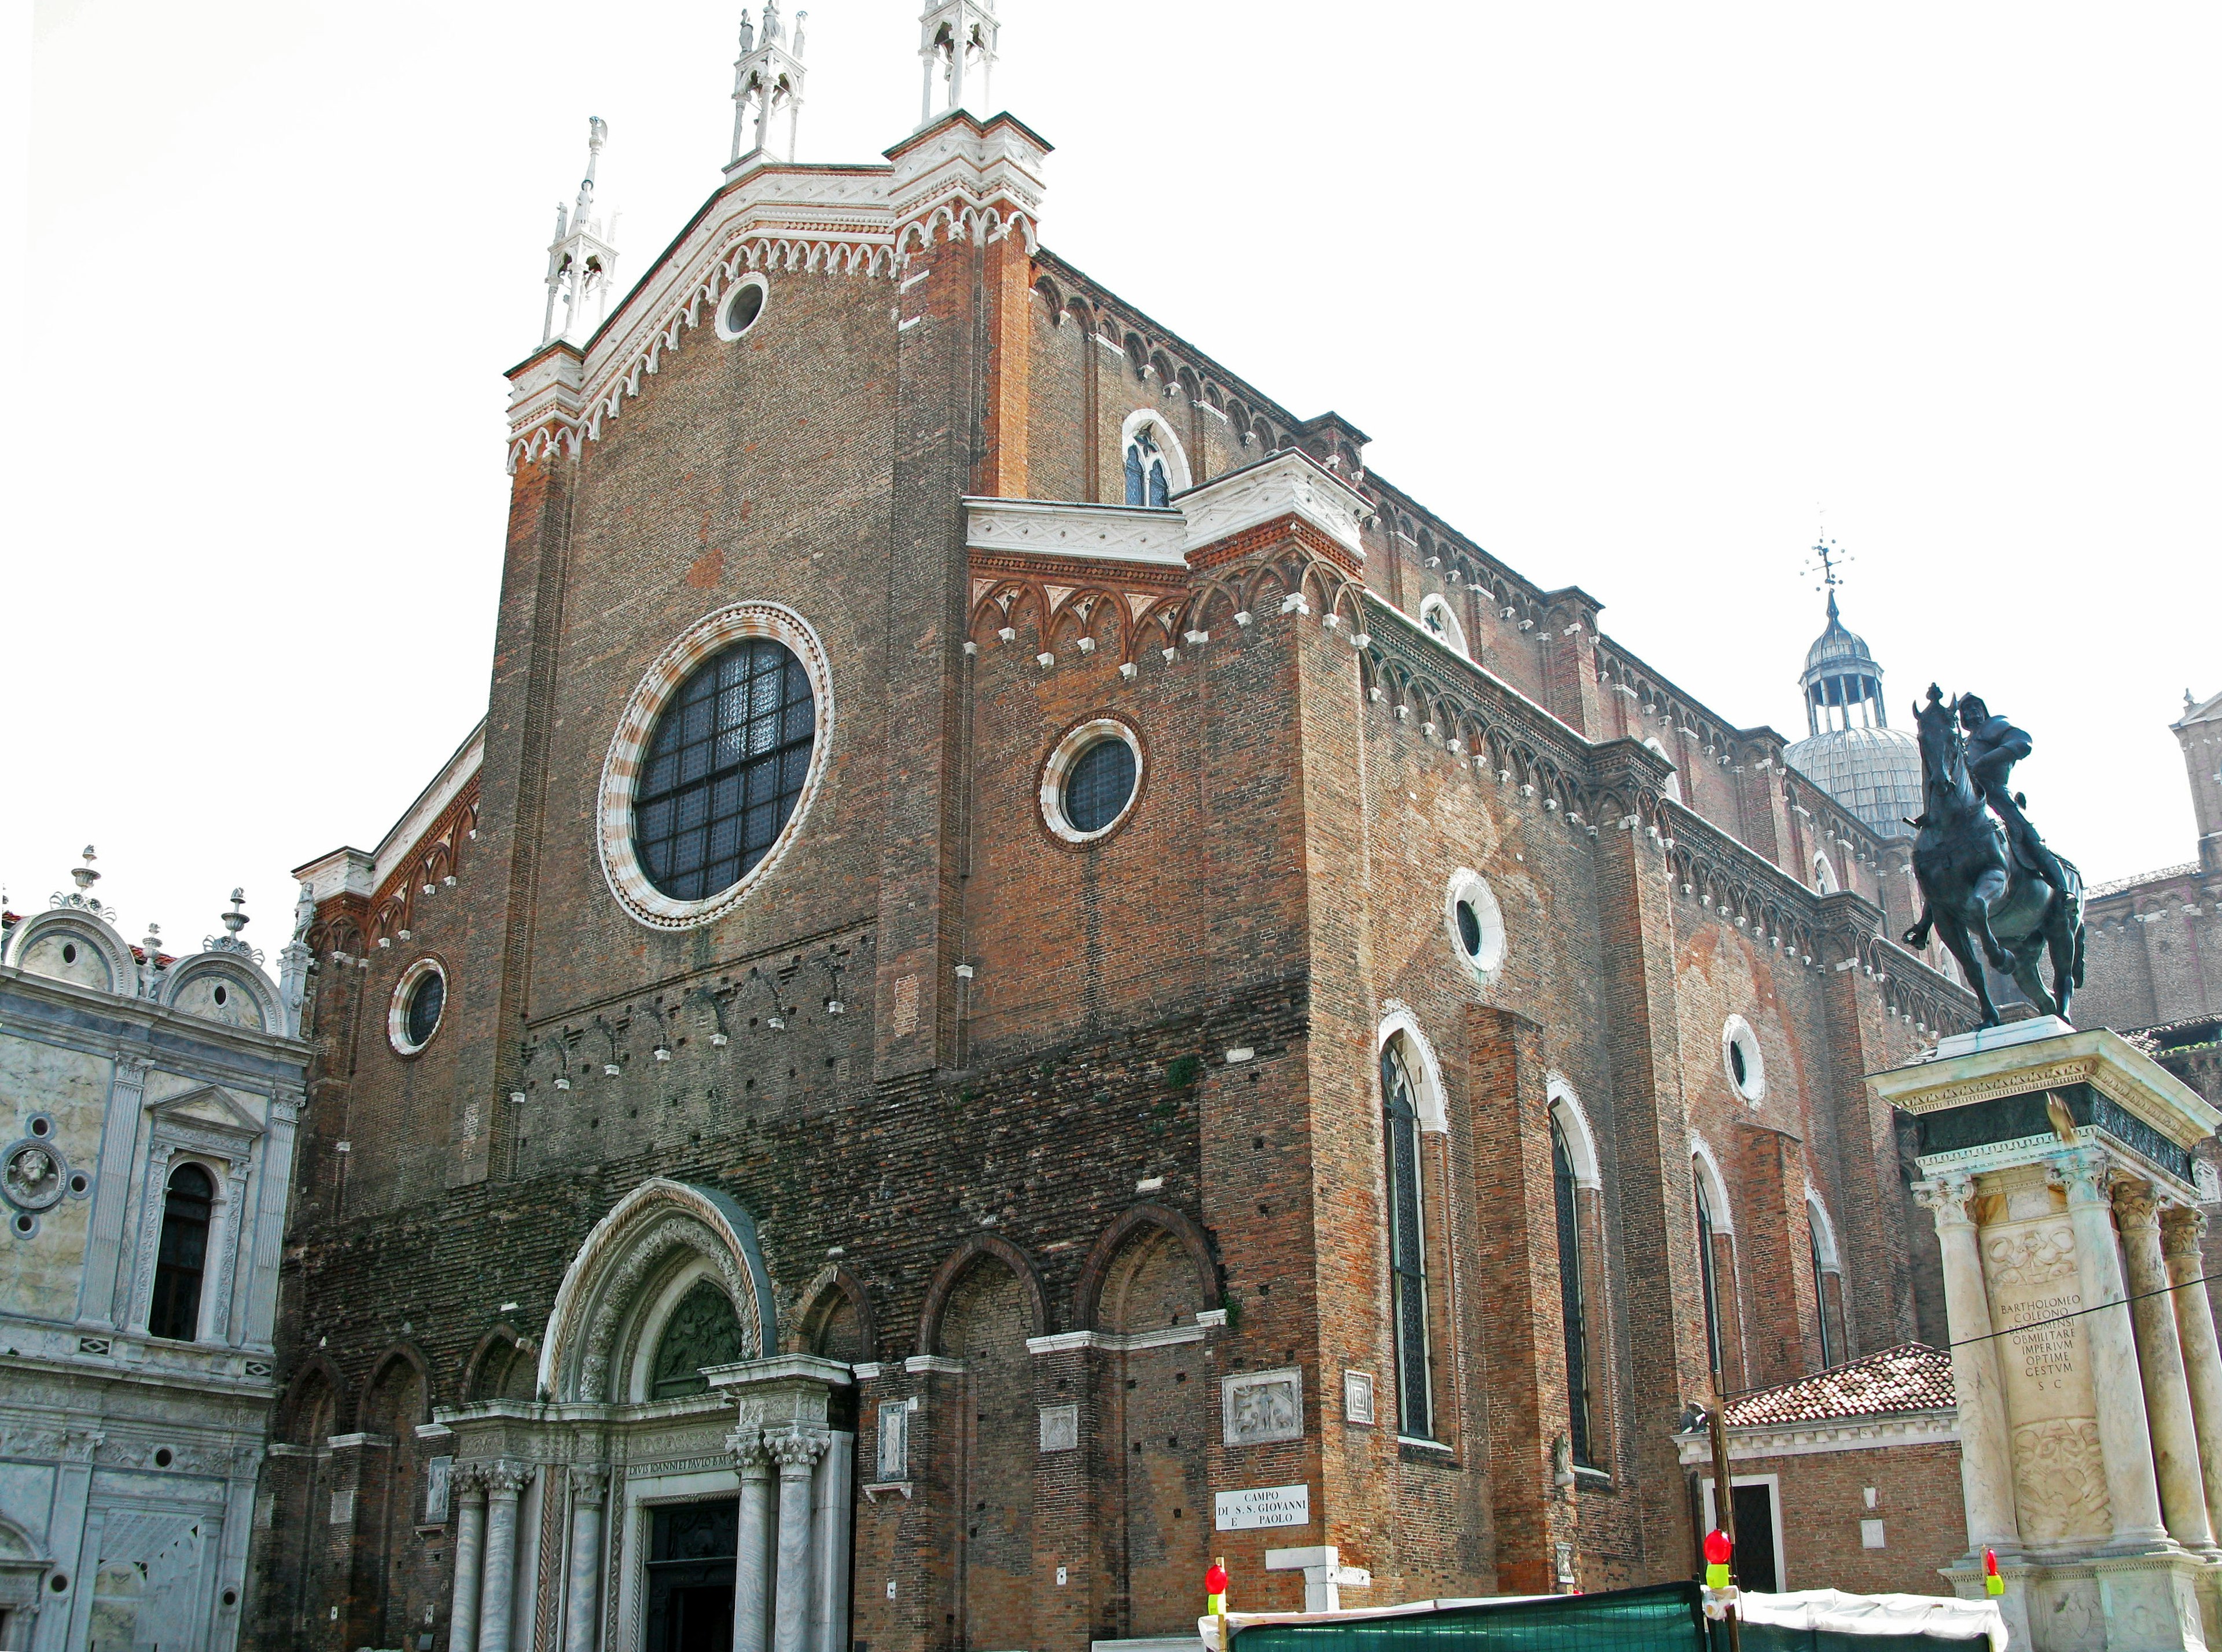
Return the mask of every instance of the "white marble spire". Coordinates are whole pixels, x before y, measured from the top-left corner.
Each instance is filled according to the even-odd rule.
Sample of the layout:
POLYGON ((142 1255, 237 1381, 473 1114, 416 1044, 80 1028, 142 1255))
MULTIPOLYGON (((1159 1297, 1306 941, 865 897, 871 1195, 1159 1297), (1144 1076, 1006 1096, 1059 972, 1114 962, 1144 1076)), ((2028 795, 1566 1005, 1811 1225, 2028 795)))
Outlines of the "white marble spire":
POLYGON ((796 12, 792 41, 787 38, 776 0, 765 0, 760 31, 751 24, 748 12, 742 14, 733 99, 736 108, 731 159, 725 170, 731 174, 744 162, 769 157, 774 116, 782 112, 787 116, 786 159, 791 162, 795 156, 805 75, 802 61, 807 12, 796 12))
POLYGON ((604 317, 613 283, 616 254, 594 206, 595 176, 599 154, 607 137, 607 124, 599 117, 590 117, 589 159, 574 205, 568 216, 559 203, 555 236, 549 250, 548 296, 543 323, 543 345, 559 337, 583 343, 604 317))
POLYGON ((999 28, 992 0, 928 0, 921 19, 921 128, 953 108, 970 107, 976 114, 992 114, 991 71, 996 60, 999 28), (941 82, 942 96, 936 107, 935 80, 941 82))

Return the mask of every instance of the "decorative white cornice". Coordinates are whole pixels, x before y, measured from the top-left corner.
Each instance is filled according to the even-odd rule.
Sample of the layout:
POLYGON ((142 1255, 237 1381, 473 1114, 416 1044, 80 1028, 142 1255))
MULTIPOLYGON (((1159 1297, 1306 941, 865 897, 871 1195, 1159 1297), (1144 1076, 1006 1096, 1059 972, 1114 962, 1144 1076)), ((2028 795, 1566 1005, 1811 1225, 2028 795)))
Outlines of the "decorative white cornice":
POLYGON ((1130 1352, 1205 1341, 1211 1329, 1224 1329, 1223 1310, 1215 1326, 1200 1322, 1130 1333, 1079 1330, 1026 1338, 1028 1354, 1040 1355, 1094 1348, 1114 1352, 1130 1352))
POLYGON ((1329 536, 1359 561, 1365 557, 1359 529, 1374 512, 1365 496, 1301 453, 1290 449, 1177 494, 1171 503, 1183 513, 1188 525, 1187 550, 1192 553, 1251 528, 1284 517, 1294 516, 1329 536))
MULTIPOLYGON (((1776 1426, 1731 1428, 1726 1431, 1730 1460, 1877 1449, 1924 1443, 1955 1443, 1960 1440, 1956 1409, 1941 1409, 1869 1418, 1843 1418, 1776 1426)), ((1711 1458, 1710 1435, 1701 1429, 1675 1435, 1679 1462, 1685 1467, 1710 1465, 1711 1458)))
POLYGON ((959 110, 888 152, 889 165, 829 166, 781 163, 763 156, 743 157, 728 185, 711 200, 581 352, 560 343, 537 352, 511 372, 509 468, 557 453, 575 456, 658 369, 663 355, 678 348, 684 332, 710 318, 726 288, 746 271, 764 269, 892 277, 914 255, 940 241, 990 242, 1018 232, 1029 254, 1036 250, 1046 143, 1007 115, 984 122, 959 110))
POLYGON ((2087 1083, 2181 1147, 2192 1148, 2222 1126, 2222 1113, 2141 1051, 2108 1028, 2099 1027, 1961 1054, 1942 1055, 1867 1077, 1867 1083, 1879 1100, 1918 1115, 2001 1096, 2087 1083))
POLYGON ((964 500, 968 514, 968 546, 973 550, 1120 560, 1184 567, 1189 528, 1182 512, 1175 510, 971 497, 964 500))

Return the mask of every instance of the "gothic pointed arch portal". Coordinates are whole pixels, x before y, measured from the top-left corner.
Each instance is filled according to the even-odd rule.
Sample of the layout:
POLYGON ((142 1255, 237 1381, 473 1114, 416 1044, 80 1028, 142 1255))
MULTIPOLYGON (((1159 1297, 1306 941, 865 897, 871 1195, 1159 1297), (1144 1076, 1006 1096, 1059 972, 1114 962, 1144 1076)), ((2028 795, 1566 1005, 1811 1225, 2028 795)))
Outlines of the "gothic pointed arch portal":
POLYGON ((662 1301, 655 1287, 675 1269, 700 1259, 689 1272, 718 1280, 731 1303, 739 1329, 739 1359, 756 1359, 779 1347, 775 1302, 752 1218, 736 1201, 717 1190, 657 1177, 642 1184, 618 1203, 581 1244, 559 1289, 540 1354, 539 1386, 562 1401, 604 1402, 633 1400, 620 1368, 629 1346, 640 1343, 644 1315, 668 1319, 686 1300, 662 1301))

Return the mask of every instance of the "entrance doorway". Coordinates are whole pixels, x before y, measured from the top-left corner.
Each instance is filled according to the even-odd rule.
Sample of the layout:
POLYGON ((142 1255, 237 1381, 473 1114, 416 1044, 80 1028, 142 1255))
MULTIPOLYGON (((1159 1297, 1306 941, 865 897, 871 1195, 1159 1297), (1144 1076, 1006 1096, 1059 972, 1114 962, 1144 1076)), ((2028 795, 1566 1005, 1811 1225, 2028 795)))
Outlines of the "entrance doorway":
POLYGON ((647 1574, 646 1652, 731 1652, 733 1630, 735 1565, 738 1539, 738 1498, 725 1498, 654 1507, 651 1516, 647 1574))

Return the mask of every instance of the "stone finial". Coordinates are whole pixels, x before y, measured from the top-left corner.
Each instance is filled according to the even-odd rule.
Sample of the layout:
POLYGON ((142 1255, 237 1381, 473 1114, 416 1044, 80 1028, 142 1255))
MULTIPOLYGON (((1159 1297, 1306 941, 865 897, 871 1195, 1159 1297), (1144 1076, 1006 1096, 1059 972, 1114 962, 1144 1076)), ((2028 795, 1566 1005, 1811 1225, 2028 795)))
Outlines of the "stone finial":
POLYGON ((80 894, 89 892, 92 885, 101 878, 102 874, 91 865, 97 857, 95 847, 89 843, 82 852, 83 866, 72 869, 71 876, 80 894))
POLYGON ((220 921, 229 935, 236 939, 240 932, 251 920, 242 910, 244 897, 243 887, 235 887, 229 896, 231 910, 220 914, 220 921))

